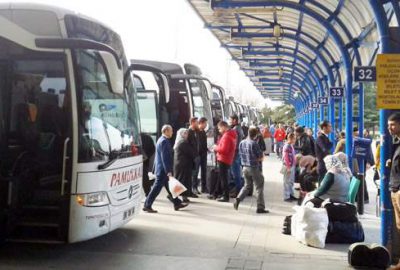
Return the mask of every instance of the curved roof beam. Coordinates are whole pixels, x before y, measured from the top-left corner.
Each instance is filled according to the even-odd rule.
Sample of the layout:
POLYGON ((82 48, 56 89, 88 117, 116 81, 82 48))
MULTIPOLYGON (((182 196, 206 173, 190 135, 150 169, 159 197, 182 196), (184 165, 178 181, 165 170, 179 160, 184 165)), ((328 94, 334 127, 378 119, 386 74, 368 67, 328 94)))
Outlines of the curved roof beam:
MULTIPOLYGON (((352 85, 353 81, 352 70, 352 65, 350 55, 343 40, 340 35, 327 19, 312 9, 304 5, 295 2, 284 0, 254 1, 230 1, 226 0, 220 1, 210 0, 212 9, 221 8, 230 8, 253 7, 271 7, 276 6, 289 8, 303 12, 307 15, 314 19, 326 29, 336 44, 340 53, 341 53, 344 65, 346 81, 346 89, 345 93, 347 101, 346 104, 346 132, 348 141, 352 142, 353 116, 352 105, 352 85)), ((346 143, 346 152, 349 156, 351 153, 352 143, 346 143)))
MULTIPOLYGON (((296 35, 288 34, 285 33, 283 37, 283 38, 288 39, 290 39, 298 42, 306 47, 315 53, 321 62, 322 62, 327 74, 331 85, 334 85, 334 80, 332 70, 329 68, 330 66, 328 62, 325 58, 318 50, 318 49, 311 44, 307 41, 299 37, 296 37, 296 35)), ((245 38, 250 38, 257 37, 260 35, 256 33, 245 33, 241 32, 243 33, 232 33, 233 38, 234 37, 245 38)), ((266 52, 251 52, 251 51, 246 53, 246 54, 250 54, 254 53, 256 55, 269 55, 274 54, 274 53, 266 52)), ((274 37, 272 33, 264 33, 263 32, 262 37, 270 38, 274 37)), ((275 51, 275 55, 276 54, 280 51, 276 52, 275 51)), ((285 52, 281 52, 279 53, 283 53, 285 52)))
MULTIPOLYGON (((292 59, 297 59, 298 61, 302 63, 306 66, 309 66, 311 71, 315 74, 318 74, 315 70, 313 66, 307 60, 292 53, 288 52, 283 52, 279 51, 277 52, 271 52, 265 53, 266 56, 271 55, 284 55, 290 57, 294 58, 292 59)), ((264 59, 253 59, 245 58, 241 59, 239 58, 234 59, 237 60, 252 60, 261 61, 264 59)), ((333 82, 333 74, 331 70, 330 73, 330 78, 333 82)), ((319 88, 321 90, 323 89, 321 85, 319 88)), ((323 91, 319 94, 324 95, 323 91)), ((252 65, 252 63, 248 63, 250 64, 251 67, 252 65)), ((316 93, 315 94, 316 96, 316 93)))
MULTIPOLYGON (((326 40, 320 41, 310 34, 306 32, 300 31, 299 35, 298 33, 297 35, 297 29, 290 27, 286 26, 282 26, 282 28, 285 32, 283 36, 284 37, 286 36, 286 32, 285 30, 288 30, 294 32, 297 37, 301 34, 308 38, 314 42, 315 42, 317 46, 323 42, 327 41, 326 40)), ((206 24, 205 27, 209 29, 225 30, 229 30, 229 33, 233 34, 237 33, 238 32, 232 33, 230 33, 231 29, 238 28, 240 27, 236 26, 214 26, 210 24, 206 24)), ((243 26, 239 29, 244 30, 249 29, 256 30, 260 30, 273 29, 273 26, 243 26)), ((322 49, 327 55, 332 63, 335 63, 336 61, 333 56, 331 52, 324 46, 320 46, 319 50, 320 49, 322 49)), ((268 34, 266 33, 252 33, 256 35, 253 37, 264 37, 263 35, 268 34)), ((241 33, 245 33, 247 32, 243 32, 241 33)), ((256 47, 258 46, 253 46, 256 47)))
MULTIPOLYGON (((299 82, 307 84, 309 91, 310 89, 312 93, 313 91, 314 93, 316 86, 313 85, 308 78, 304 77, 304 75, 296 72, 292 74, 293 73, 286 73, 285 70, 282 76, 284 78, 286 78, 290 79, 291 78, 291 74, 299 82), (302 79, 303 77, 303 81, 302 79)), ((262 75, 257 75, 260 76, 279 76, 279 73, 277 72, 267 72, 262 75)), ((258 77, 258 80, 261 82, 267 81, 269 79, 267 78, 262 78, 258 77)), ((292 69, 293 71, 295 70, 293 69, 292 69)))
MULTIPOLYGON (((321 90, 320 91, 320 95, 322 96, 326 96, 325 95, 323 91, 324 88, 323 87, 320 80, 319 81, 315 74, 316 72, 312 66, 307 62, 303 59, 299 59, 299 61, 301 64, 307 66, 308 64, 310 68, 309 71, 310 73, 308 74, 314 75, 314 79, 317 83, 317 87, 318 86, 313 92, 314 96, 317 96, 317 89, 321 90)), ((285 64, 271 64, 259 62, 260 63, 254 62, 250 62, 250 67, 253 66, 266 66, 271 67, 275 66, 280 67, 284 65, 285 64)), ((291 55, 287 55, 294 59, 296 55, 292 54, 291 55)), ((305 73, 305 75, 306 77, 307 73, 305 73)), ((292 67, 289 68, 293 68, 293 65, 292 67)))

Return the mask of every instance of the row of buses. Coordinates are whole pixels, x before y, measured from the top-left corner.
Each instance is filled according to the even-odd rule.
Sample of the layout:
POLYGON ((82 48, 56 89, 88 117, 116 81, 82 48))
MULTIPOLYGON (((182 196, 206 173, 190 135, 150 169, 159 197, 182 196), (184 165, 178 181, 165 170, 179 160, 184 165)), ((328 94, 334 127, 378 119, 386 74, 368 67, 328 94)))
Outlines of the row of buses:
POLYGON ((256 110, 240 104, 225 96, 224 90, 203 77, 197 66, 137 60, 128 61, 119 35, 100 22, 67 10, 43 5, 15 3, 0 3, 0 10, 0 220, 0 236, 2 240, 30 242, 63 243, 79 242, 105 234, 125 224, 139 212, 141 197, 142 163, 140 132, 147 133, 155 140, 159 137, 161 126, 169 122, 175 129, 187 126, 189 118, 193 116, 204 116, 215 121, 209 121, 208 144, 214 144, 214 124, 234 113, 240 115, 243 121, 256 123, 259 116, 256 110))

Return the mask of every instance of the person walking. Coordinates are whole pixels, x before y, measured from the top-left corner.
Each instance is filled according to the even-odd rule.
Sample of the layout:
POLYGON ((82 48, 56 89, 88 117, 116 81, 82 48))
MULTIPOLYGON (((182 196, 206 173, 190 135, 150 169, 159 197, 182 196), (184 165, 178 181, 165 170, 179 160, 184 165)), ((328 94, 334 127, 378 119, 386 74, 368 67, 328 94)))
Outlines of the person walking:
POLYGON ((260 163, 263 159, 263 153, 260 147, 256 141, 255 142, 258 132, 255 127, 250 127, 248 133, 248 137, 239 144, 239 152, 243 169, 245 184, 240 191, 234 202, 234 209, 237 210, 240 203, 249 193, 252 189, 254 183, 256 190, 257 204, 257 208, 256 213, 267 213, 270 211, 265 210, 264 191, 264 178, 260 169, 260 163))
POLYGON ((219 185, 222 192, 222 196, 217 200, 223 202, 229 202, 229 198, 228 175, 230 167, 234 161, 236 149, 237 132, 229 128, 228 124, 224 121, 220 121, 218 124, 218 129, 221 135, 221 137, 217 145, 214 145, 214 150, 217 154, 217 158, 219 173, 219 185))
POLYGON ((162 135, 158 140, 156 145, 155 162, 154 167, 156 178, 151 190, 146 198, 144 205, 143 211, 150 213, 157 213, 157 211, 152 208, 153 203, 161 191, 163 185, 167 190, 168 194, 168 198, 173 204, 176 211, 187 206, 188 205, 184 203, 178 198, 173 198, 168 188, 169 177, 172 177, 172 149, 171 144, 169 139, 172 138, 173 132, 173 128, 169 125, 164 125, 161 130, 162 135))
POLYGON ((187 140, 188 136, 188 129, 182 128, 178 130, 175 142, 173 149, 174 149, 174 156, 173 169, 175 178, 179 181, 185 186, 187 190, 182 194, 181 194, 183 198, 183 202, 187 203, 191 201, 189 201, 188 196, 192 187, 191 186, 192 168, 191 168, 194 157, 194 152, 192 147, 187 140))
POLYGON ((188 131, 188 141, 191 146, 192 146, 194 153, 194 157, 192 161, 192 179, 190 180, 189 191, 189 196, 194 198, 198 198, 199 193, 197 189, 196 190, 191 187, 193 187, 193 183, 197 183, 198 174, 198 170, 195 169, 200 165, 199 146, 199 134, 198 119, 197 117, 193 117, 188 121, 190 121, 190 125, 188 131))
POLYGON ((332 130, 332 126, 329 121, 324 120, 320 125, 320 131, 321 131, 316 140, 315 145, 315 152, 318 163, 318 167, 317 169, 319 176, 319 183, 325 175, 327 171, 324 161, 324 158, 331 153, 331 148, 333 147, 333 143, 329 140, 328 136, 331 132, 332 130))
POLYGON ((198 189, 199 183, 198 178, 199 168, 201 173, 201 193, 208 193, 207 186, 207 157, 208 153, 207 138, 206 130, 208 123, 207 118, 201 117, 198 122, 198 146, 199 162, 196 163, 192 186, 192 192, 197 195, 200 194, 198 189))
POLYGON ((278 158, 282 158, 282 149, 286 135, 285 129, 283 127, 282 123, 279 123, 278 128, 279 129, 276 129, 274 133, 274 137, 276 144, 276 151, 278 158))
POLYGON ((293 201, 298 199, 294 197, 293 185, 294 186, 295 169, 296 165, 295 158, 295 151, 293 146, 295 142, 296 138, 294 133, 290 133, 287 137, 287 141, 283 148, 282 152, 283 168, 283 185, 284 183, 283 197, 284 201, 289 202, 293 201))

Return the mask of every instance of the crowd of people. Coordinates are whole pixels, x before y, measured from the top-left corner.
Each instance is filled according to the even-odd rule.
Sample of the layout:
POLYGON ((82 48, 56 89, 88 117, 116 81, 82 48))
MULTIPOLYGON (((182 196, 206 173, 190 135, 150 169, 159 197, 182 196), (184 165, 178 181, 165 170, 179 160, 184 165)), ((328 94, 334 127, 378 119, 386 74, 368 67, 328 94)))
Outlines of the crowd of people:
MULTIPOLYGON (((233 207, 238 210, 240 204, 248 195, 252 195, 254 189, 257 200, 257 213, 267 213, 264 197, 264 178, 262 170, 262 163, 265 157, 274 152, 283 164, 280 170, 282 174, 283 192, 282 198, 284 202, 300 201, 306 194, 311 192, 315 198, 314 204, 318 205, 323 200, 327 198, 343 202, 347 200, 351 177, 357 174, 359 161, 355 158, 351 158, 353 170, 350 170, 347 156, 344 152, 345 148, 345 133, 341 131, 335 149, 333 142, 329 139, 329 135, 332 131, 332 125, 327 121, 321 122, 318 134, 314 140, 312 129, 295 124, 286 126, 282 123, 275 123, 271 125, 252 126, 247 129, 242 128, 237 115, 231 115, 228 122, 220 121, 217 125, 218 142, 212 147, 207 147, 207 119, 203 117, 199 118, 194 117, 190 119, 188 128, 182 128, 176 131, 175 141, 170 140, 175 136, 171 126, 165 125, 155 147, 144 147, 145 156, 149 157, 155 152, 153 171, 155 176, 154 182, 148 179, 147 172, 152 170, 145 158, 143 186, 147 197, 143 210, 152 213, 157 211, 152 208, 153 202, 160 192, 163 186, 167 188, 169 198, 176 210, 186 207, 190 202, 190 198, 197 198, 200 193, 207 194, 208 199, 214 199, 220 202, 228 202, 233 198, 233 207), (168 189, 168 177, 174 177, 182 183, 187 189, 179 198, 173 198, 168 189), (207 157, 210 152, 215 153, 216 167, 212 170, 207 170, 207 157), (300 190, 300 197, 294 190, 300 190)), ((374 165, 374 159, 365 161, 370 166, 374 165)), ((143 136, 142 141, 148 140, 143 146, 149 145, 149 139, 143 136)), ((365 202, 368 202, 368 193, 365 187, 365 202)), ((353 136, 358 136, 358 129, 355 128, 353 136)))

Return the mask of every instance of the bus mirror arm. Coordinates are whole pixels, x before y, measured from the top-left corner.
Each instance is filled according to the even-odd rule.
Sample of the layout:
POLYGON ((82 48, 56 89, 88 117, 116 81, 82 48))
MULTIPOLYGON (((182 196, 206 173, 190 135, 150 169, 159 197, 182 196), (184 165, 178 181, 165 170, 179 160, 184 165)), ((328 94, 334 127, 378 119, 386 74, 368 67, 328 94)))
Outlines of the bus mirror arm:
POLYGON ((53 49, 82 49, 102 51, 110 53, 114 58, 119 69, 122 69, 122 64, 120 60, 117 52, 111 47, 103 43, 97 42, 92 40, 80 38, 35 38, 35 45, 40 48, 53 49))

